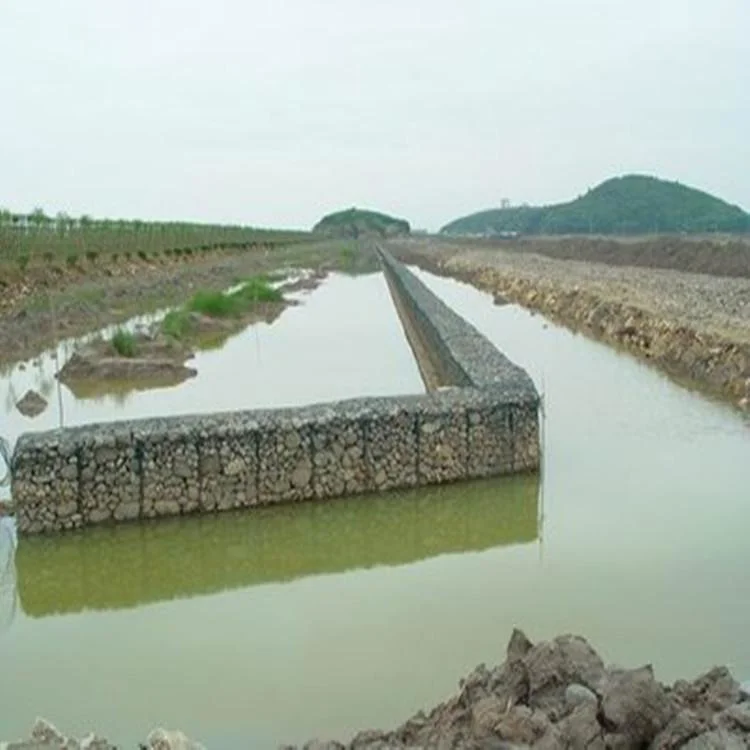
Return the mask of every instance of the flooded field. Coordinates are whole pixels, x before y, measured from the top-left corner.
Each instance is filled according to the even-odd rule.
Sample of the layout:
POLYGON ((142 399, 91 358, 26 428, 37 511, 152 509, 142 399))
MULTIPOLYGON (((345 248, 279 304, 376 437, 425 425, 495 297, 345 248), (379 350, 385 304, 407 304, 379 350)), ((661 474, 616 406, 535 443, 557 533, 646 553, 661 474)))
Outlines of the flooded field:
MULTIPOLYGON (((419 273, 426 283, 532 375, 545 400, 544 463, 541 481, 528 477, 227 516, 180 520, 21 541, 14 565, 0 571, 0 738, 25 735, 37 714, 48 716, 74 734, 95 729, 130 747, 155 725, 177 726, 212 748, 271 747, 317 735, 343 737, 362 727, 390 726, 451 693, 460 677, 479 662, 498 662, 513 626, 523 627, 534 640, 569 631, 585 634, 612 663, 654 663, 658 678, 670 680, 726 663, 740 679, 750 679, 750 599, 745 578, 750 510, 750 425, 739 413, 686 391, 635 361, 513 306, 495 307, 490 297, 464 284, 419 273)), ((334 277, 268 328, 259 325, 231 339, 223 349, 197 355, 198 378, 171 389, 79 401, 63 391, 62 412, 54 399, 34 426, 169 413, 299 403, 357 395, 417 392, 422 386, 380 276, 334 277)), ((10 439, 32 424, 5 410, 10 439)), ((34 370, 11 373, 21 396, 34 370)))

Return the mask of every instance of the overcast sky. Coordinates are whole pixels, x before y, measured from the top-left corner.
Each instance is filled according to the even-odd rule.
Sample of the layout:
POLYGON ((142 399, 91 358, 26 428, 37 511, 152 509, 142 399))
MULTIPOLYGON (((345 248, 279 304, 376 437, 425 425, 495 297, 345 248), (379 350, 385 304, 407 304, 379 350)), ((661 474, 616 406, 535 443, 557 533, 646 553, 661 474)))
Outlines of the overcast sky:
POLYGON ((369 207, 403 216, 417 227, 435 228, 463 214, 498 205, 503 198, 532 203, 568 200, 613 174, 640 172, 680 180, 750 209, 750 0, 132 0, 0 0, 0 206, 26 211, 35 206, 94 216, 230 221, 267 226, 308 227, 325 213, 349 206, 369 207))

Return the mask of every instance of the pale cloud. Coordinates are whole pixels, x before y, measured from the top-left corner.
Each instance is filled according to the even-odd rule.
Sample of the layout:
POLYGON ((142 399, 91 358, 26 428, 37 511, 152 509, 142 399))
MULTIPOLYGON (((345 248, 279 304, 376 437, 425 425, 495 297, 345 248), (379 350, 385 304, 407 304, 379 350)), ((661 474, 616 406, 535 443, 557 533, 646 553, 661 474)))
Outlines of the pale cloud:
POLYGON ((281 226, 309 226, 325 212, 356 204, 400 214, 419 226, 435 228, 460 214, 499 204, 501 198, 539 203, 569 198, 611 175, 643 171, 687 182, 750 208, 750 68, 747 42, 750 8, 748 0, 528 0, 383 0, 299 0, 198 2, 194 0, 6 0, 0 10, 0 204, 23 211, 36 205, 77 214, 226 221, 281 226))

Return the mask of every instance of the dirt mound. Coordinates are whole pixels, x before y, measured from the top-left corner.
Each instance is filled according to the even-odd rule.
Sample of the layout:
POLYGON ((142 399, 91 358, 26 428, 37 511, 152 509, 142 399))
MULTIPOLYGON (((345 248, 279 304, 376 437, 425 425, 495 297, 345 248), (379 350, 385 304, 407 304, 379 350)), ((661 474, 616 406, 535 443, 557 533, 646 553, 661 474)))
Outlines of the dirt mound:
POLYGON ((491 670, 481 665, 461 682, 459 693, 426 714, 420 712, 393 732, 368 731, 359 734, 348 744, 314 741, 304 746, 305 750, 402 750, 420 748, 443 748, 457 750, 536 748, 548 750, 571 748, 638 750, 646 747, 654 750, 728 748, 742 749, 750 746, 750 695, 744 692, 725 668, 715 668, 691 682, 680 680, 669 688, 656 681, 650 666, 629 670, 606 666, 595 650, 581 636, 565 635, 534 645, 517 629, 508 643, 506 662, 491 670))
POLYGON ((558 237, 528 237, 515 240, 460 240, 463 247, 496 248, 520 254, 538 254, 557 259, 594 262, 617 266, 630 266, 671 269, 720 276, 750 278, 750 238, 740 236, 722 237, 694 237, 674 235, 658 235, 651 237, 629 238, 572 236, 558 237))
POLYGON ((34 390, 28 390, 25 394, 16 404, 17 410, 24 416, 31 418, 38 416, 46 410, 48 404, 47 400, 34 390))
POLYGON ((185 366, 184 361, 194 355, 179 344, 162 337, 152 337, 142 333, 134 336, 136 355, 131 357, 119 356, 110 341, 100 340, 92 342, 73 353, 57 375, 60 381, 74 389, 82 384, 96 382, 112 382, 146 381, 159 383, 165 381, 175 384, 197 374, 197 370, 185 366))
MULTIPOLYGON (((30 739, 11 743, 7 745, 8 750, 76 750, 117 750, 117 746, 105 739, 94 734, 90 734, 81 740, 64 736, 54 725, 42 718, 37 718, 31 733, 30 739)), ((181 732, 161 729, 155 729, 147 737, 145 743, 140 743, 138 747, 144 750, 206 750, 203 746, 191 740, 181 732)), ((0 741, 0 747, 7 747, 0 741)))

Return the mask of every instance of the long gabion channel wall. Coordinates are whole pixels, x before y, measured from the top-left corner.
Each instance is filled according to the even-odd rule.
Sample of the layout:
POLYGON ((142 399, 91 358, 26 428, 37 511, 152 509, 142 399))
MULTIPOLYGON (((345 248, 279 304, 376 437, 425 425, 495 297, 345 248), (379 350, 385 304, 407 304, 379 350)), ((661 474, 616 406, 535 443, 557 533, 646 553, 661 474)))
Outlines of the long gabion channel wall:
POLYGON ((292 409, 267 410, 101 424, 23 435, 14 450, 12 491, 19 531, 28 534, 70 529, 96 524, 329 498, 535 470, 539 466, 538 395, 527 374, 508 361, 470 326, 436 298, 406 269, 384 253, 383 265, 402 304, 424 328, 423 337, 446 362, 446 371, 458 366, 466 376, 466 385, 417 396, 359 399, 292 409), (470 347, 458 342, 457 326, 463 325, 466 338, 477 343, 475 362, 470 347))

